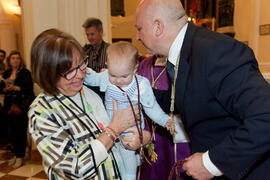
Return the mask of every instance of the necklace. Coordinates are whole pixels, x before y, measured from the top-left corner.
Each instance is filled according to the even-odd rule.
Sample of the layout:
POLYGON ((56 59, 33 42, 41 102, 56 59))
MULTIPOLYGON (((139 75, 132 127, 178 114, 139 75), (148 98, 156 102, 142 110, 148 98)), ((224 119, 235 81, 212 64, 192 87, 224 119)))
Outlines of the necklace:
MULTIPOLYGON (((88 131, 93 138, 96 139, 97 139, 97 137, 95 133, 90 129, 89 124, 87 124, 82 120, 80 116, 77 115, 76 111, 74 111, 74 108, 70 108, 65 102, 62 102, 62 100, 56 96, 54 96, 65 108, 69 110, 88 131)), ((85 115, 90 119, 94 126, 97 130, 98 133, 96 134, 98 135, 102 133, 102 132, 99 130, 103 128, 101 128, 99 129, 94 121, 85 111, 84 103, 83 102, 81 92, 80 93, 81 101, 83 106, 84 112, 85 115)), ((116 160, 114 153, 111 149, 108 152, 112 160, 112 163, 115 164, 116 160)), ((64 95, 64 96, 72 102, 76 107, 82 111, 82 108, 69 97, 64 95)), ((116 175, 118 175, 118 177, 120 177, 120 173, 119 168, 116 164, 115 168, 113 168, 116 175)), ((66 129, 67 133, 71 136, 72 140, 75 141, 75 139, 69 129, 66 129)), ((98 168, 95 162, 94 163, 94 169, 97 171, 98 168)), ((91 147, 90 149, 92 154, 93 154, 93 151, 91 147)), ((49 103, 48 100, 47 103, 49 103)), ((88 104, 87 100, 86 101, 88 104)))
MULTIPOLYGON (((180 52, 176 61, 176 64, 174 68, 174 78, 173 82, 171 86, 171 100, 170 109, 170 113, 169 118, 170 116, 169 125, 170 132, 173 136, 175 132, 175 128, 173 116, 175 100, 175 88, 176 82, 178 71, 178 67, 180 56, 180 52)), ((175 148, 174 153, 175 159, 175 163, 172 169, 171 170, 169 178, 170 180, 172 172, 175 170, 177 176, 180 177, 180 172, 178 167, 183 163, 181 160, 177 162, 176 149, 176 143, 174 146, 175 148)))
POLYGON ((156 78, 157 79, 154 78, 153 67, 155 65, 152 65, 151 67, 151 71, 152 85, 151 83, 152 88, 158 89, 154 87, 156 82, 157 82, 158 78, 159 79, 166 69, 166 65, 161 72, 160 72, 156 78))
POLYGON ((84 101, 83 99, 85 99, 87 107, 88 112, 92 115, 93 115, 94 118, 97 124, 101 130, 104 130, 104 128, 103 124, 97 121, 93 113, 93 109, 92 107, 88 102, 85 96, 85 94, 83 88, 82 88, 80 92, 80 97, 84 112, 86 113, 86 111, 84 101))
POLYGON ((130 104, 135 120, 136 126, 139 134, 140 144, 141 142, 140 147, 140 158, 142 163, 143 161, 143 140, 142 123, 141 115, 140 102, 140 94, 138 81, 136 75, 134 76, 135 78, 137 87, 138 95, 139 114, 140 115, 136 115, 131 101, 129 96, 128 95, 121 87, 117 86, 126 96, 130 104))

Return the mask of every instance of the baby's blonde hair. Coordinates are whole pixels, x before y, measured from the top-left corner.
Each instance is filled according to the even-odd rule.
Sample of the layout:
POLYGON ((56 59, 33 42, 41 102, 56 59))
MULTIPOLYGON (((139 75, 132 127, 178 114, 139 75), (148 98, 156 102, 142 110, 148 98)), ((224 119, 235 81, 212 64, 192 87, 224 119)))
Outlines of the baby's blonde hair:
POLYGON ((134 63, 135 66, 137 64, 139 60, 139 56, 138 51, 136 47, 130 43, 126 41, 119 41, 117 42, 112 44, 108 47, 107 51, 108 61, 110 60, 110 56, 113 55, 119 57, 119 59, 124 59, 134 63))

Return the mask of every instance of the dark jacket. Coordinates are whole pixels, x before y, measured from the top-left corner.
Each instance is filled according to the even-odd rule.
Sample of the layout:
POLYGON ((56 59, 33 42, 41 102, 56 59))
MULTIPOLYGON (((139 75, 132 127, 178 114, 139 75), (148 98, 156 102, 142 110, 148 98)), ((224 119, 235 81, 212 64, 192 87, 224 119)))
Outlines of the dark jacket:
MULTIPOLYGON (((244 44, 226 36, 212 31, 189 24, 187 30, 182 47, 179 65, 179 69, 176 83, 175 98, 176 111, 180 112, 185 127, 190 137, 192 152, 204 152, 208 150, 211 161, 226 175, 218 179, 270 179, 270 160, 269 156, 270 152, 270 85, 265 81, 258 68, 258 64, 252 50, 244 44)), ((167 100, 169 102, 169 96, 167 100)))
MULTIPOLYGON (((8 110, 12 104, 16 104, 20 107, 25 111, 27 111, 28 108, 34 98, 33 83, 30 71, 25 68, 22 68, 18 73, 16 78, 14 82, 14 85, 19 86, 21 89, 21 91, 15 91, 3 92, 3 87, 4 89, 5 85, 4 81, 1 81, 0 85, 0 89, 5 95, 4 104, 4 108, 8 110)), ((6 70, 2 75, 4 79, 10 78, 12 70, 10 69, 6 70)))

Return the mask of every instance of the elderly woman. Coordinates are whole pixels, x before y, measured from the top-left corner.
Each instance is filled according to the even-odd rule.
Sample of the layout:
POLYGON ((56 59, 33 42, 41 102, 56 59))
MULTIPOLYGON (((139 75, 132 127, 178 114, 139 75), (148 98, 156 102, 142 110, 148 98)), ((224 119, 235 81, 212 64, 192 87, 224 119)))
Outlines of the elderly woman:
MULTIPOLYGON (((127 129, 135 124, 134 118, 131 109, 127 109, 118 111, 116 102, 114 102, 114 113, 112 122, 109 122, 108 116, 100 97, 87 87, 83 85, 88 60, 78 42, 71 36, 65 33, 55 29, 50 29, 40 34, 33 43, 31 51, 31 68, 34 81, 46 92, 39 94, 30 107, 28 115, 31 120, 29 127, 30 134, 36 143, 37 147, 43 158, 43 165, 49 179, 124 179, 125 175, 122 160, 119 154, 119 142, 116 142, 119 134, 126 130, 133 132, 133 135, 122 139, 122 143, 129 146, 133 150, 137 149, 140 145, 138 134, 134 129, 127 129)), ((145 144, 150 140, 150 132, 144 131, 143 135, 145 144)))

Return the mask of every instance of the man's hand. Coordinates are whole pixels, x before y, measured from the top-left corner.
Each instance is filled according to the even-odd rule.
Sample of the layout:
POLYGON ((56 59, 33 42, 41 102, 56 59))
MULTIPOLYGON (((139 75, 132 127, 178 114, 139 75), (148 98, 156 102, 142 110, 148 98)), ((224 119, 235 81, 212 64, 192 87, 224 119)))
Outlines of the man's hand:
POLYGON ((208 180, 213 178, 214 176, 205 168, 203 164, 203 160, 202 157, 203 153, 196 153, 191 156, 185 159, 185 161, 183 165, 183 168, 188 176, 192 176, 192 178, 200 180, 208 180))

